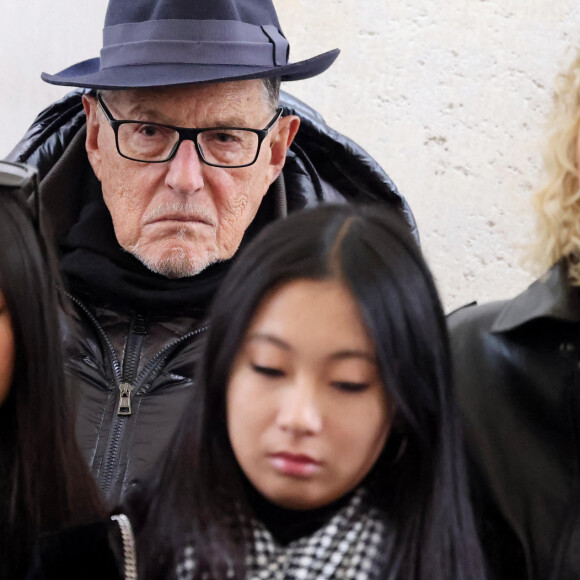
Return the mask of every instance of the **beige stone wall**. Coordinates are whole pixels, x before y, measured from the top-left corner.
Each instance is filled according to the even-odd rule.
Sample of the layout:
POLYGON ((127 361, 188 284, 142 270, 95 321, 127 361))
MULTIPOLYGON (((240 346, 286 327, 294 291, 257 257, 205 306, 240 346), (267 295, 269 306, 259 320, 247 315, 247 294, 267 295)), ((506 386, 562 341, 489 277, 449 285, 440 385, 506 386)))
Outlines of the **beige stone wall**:
POLYGON ((519 265, 533 219, 528 198, 538 181, 545 114, 549 110, 552 84, 566 48, 575 42, 580 47, 580 4, 575 0, 452 0, 443 3, 424 0, 369 1, 323 0, 275 0, 284 30, 291 43, 293 60, 335 47, 343 49, 334 67, 319 79, 288 84, 287 89, 322 111, 328 123, 356 140, 380 162, 412 205, 420 228, 423 247, 436 276, 447 310, 472 300, 485 301, 514 295, 529 283, 530 277, 519 265))
MULTIPOLYGON (((531 278, 518 265, 532 221, 528 198, 539 178, 541 141, 544 119, 549 106, 552 82, 567 46, 580 43, 580 3, 574 0, 449 0, 440 3, 427 0, 275 0, 284 31, 291 44, 291 60, 298 60, 338 46, 343 51, 333 68, 319 78, 288 84, 284 87, 319 110, 330 125, 356 140, 382 164, 411 204, 419 224, 424 250, 435 273, 447 310, 475 299, 482 301, 512 296, 526 286, 531 278)), ((67 91, 40 82, 40 70, 54 72, 78 60, 97 55, 106 1, 30 0, 26 5, 0 0, 0 63, 3 79, 0 101, 3 129, 0 135, 0 155, 5 155, 41 107, 67 91)))

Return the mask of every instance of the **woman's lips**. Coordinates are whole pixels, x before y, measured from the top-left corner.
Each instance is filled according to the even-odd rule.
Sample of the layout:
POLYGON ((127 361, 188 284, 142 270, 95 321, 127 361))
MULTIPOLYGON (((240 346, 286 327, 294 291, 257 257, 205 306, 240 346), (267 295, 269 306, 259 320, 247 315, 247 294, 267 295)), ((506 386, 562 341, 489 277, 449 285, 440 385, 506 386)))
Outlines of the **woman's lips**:
POLYGON ((320 462, 306 455, 300 454, 294 454, 286 452, 280 452, 269 455, 270 462, 275 469, 285 475, 296 477, 308 477, 316 473, 320 468, 320 462))

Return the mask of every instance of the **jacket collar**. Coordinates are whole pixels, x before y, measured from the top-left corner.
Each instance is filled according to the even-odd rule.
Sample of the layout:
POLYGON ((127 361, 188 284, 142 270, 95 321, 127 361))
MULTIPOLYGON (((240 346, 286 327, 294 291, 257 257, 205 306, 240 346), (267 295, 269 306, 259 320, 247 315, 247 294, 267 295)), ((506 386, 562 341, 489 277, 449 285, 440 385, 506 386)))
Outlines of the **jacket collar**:
POLYGON ((496 318, 491 330, 498 333, 507 332, 535 319, 548 318, 570 322, 580 322, 580 290, 576 287, 569 285, 566 262, 563 258, 553 266, 546 274, 536 281, 521 294, 509 301, 496 318))

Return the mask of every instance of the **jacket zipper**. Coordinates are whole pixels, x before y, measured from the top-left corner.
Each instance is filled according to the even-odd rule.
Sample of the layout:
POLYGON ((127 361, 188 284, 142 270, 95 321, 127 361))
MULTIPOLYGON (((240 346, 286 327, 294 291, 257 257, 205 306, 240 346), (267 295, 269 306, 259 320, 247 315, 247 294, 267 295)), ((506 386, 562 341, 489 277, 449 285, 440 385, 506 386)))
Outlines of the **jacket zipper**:
MULTIPOLYGON (((192 337, 205 331, 209 326, 205 325, 171 342, 155 354, 145 366, 136 378, 129 382, 122 381, 119 386, 121 393, 117 415, 113 419, 113 432, 110 445, 106 451, 107 455, 105 467, 102 478, 103 483, 102 488, 103 493, 107 498, 110 489, 122 440, 127 422, 125 417, 131 414, 131 393, 138 390, 154 370, 160 369, 168 355, 179 346, 192 337)), ((128 349, 131 342, 131 335, 127 342, 127 351, 125 358, 131 356, 129 364, 134 365, 128 368, 135 371, 137 370, 142 340, 132 342, 139 345, 139 351, 134 345, 131 353, 128 349)))
MULTIPOLYGON (((105 449, 105 459, 106 461, 103 472, 103 476, 99 476, 101 490, 106 498, 109 491, 116 459, 120 445, 124 423, 118 420, 118 414, 117 418, 113 420, 111 437, 105 449)), ((67 292, 67 296, 85 314, 96 330, 103 344, 107 351, 114 374, 114 383, 119 389, 123 383, 121 366, 120 363, 110 339, 96 318, 81 301, 67 292)))
POLYGON ((120 396, 117 414, 120 415, 132 415, 131 402, 130 395, 133 389, 133 387, 130 383, 122 382, 119 387, 120 391, 120 396))
POLYGON ((131 392, 133 391, 139 363, 143 340, 147 332, 143 316, 139 315, 135 315, 131 322, 125 352, 122 375, 122 379, 119 385, 120 395, 117 414, 124 416, 131 415, 131 392))
MULTIPOLYGON (((120 363, 110 339, 96 318, 81 301, 69 293, 65 292, 68 298, 84 313, 95 328, 107 351, 114 374, 115 382, 121 393, 116 415, 113 420, 111 439, 106 451, 106 463, 102 475, 99 479, 103 482, 101 488, 106 498, 108 494, 126 422, 123 418, 131 414, 131 393, 140 387, 152 372, 160 368, 169 354, 184 342, 208 329, 208 324, 188 333, 168 344, 155 354, 136 377, 143 336, 139 339, 135 337, 131 330, 127 342, 124 367, 122 372, 120 363), (125 381, 126 374, 131 380, 125 381)), ((138 315, 132 322, 132 329, 137 328, 139 336, 144 330, 144 319, 138 315)))

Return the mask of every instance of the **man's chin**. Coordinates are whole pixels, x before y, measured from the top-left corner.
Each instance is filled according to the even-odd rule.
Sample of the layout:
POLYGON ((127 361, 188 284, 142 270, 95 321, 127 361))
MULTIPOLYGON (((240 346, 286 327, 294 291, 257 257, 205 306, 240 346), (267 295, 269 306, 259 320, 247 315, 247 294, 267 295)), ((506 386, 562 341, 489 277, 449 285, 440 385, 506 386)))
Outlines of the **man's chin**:
POLYGON ((183 248, 179 247, 165 252, 159 256, 142 255, 138 252, 134 253, 135 257, 141 261, 148 269, 157 274, 173 279, 191 277, 200 273, 209 266, 219 261, 217 254, 206 252, 201 256, 198 254, 194 255, 183 248))

